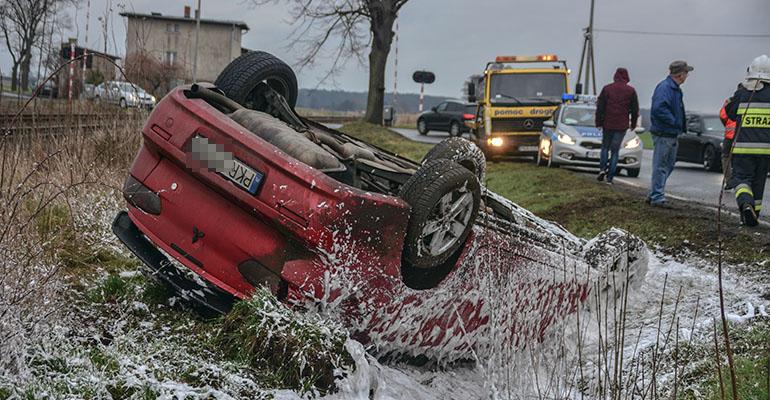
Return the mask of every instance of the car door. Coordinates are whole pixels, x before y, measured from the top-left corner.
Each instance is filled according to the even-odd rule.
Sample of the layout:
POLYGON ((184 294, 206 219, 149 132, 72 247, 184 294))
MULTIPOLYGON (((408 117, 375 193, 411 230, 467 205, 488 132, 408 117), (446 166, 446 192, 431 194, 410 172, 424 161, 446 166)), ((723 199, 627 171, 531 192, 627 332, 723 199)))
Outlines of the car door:
POLYGON ((462 122, 465 108, 461 103, 452 102, 448 102, 447 111, 444 113, 445 117, 445 125, 448 131, 450 128, 450 124, 454 121, 462 122))
POLYGON ((701 136, 703 130, 701 117, 697 115, 687 115, 687 131, 680 135, 678 141, 677 160, 689 162, 700 163, 701 161, 701 136))
POLYGON ((442 102, 433 110, 428 115, 427 121, 429 128, 434 129, 443 130, 447 128, 442 124, 442 119, 441 115, 446 109, 448 105, 447 102, 442 102))

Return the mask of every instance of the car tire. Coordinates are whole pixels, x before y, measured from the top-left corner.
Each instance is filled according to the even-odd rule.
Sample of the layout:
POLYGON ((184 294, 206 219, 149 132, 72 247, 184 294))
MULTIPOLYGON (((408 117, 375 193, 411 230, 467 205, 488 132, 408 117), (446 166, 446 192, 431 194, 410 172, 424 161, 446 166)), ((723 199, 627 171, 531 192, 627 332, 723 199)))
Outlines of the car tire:
POLYGON ((474 225, 481 204, 481 187, 475 175, 466 168, 453 161, 445 159, 431 160, 421 167, 417 171, 402 187, 399 196, 411 206, 410 215, 402 257, 403 262, 409 267, 429 272, 433 270, 438 271, 464 244, 474 225))
POLYGON ((240 56, 228 64, 215 80, 215 85, 224 92, 226 96, 247 108, 264 111, 268 105, 263 95, 268 86, 283 96, 289 105, 294 109, 298 95, 298 86, 296 77, 290 66, 271 54, 260 51, 250 51, 240 56))
POLYGON ((640 169, 638 168, 628 168, 627 170, 626 168, 627 175, 634 178, 638 177, 640 173, 640 169))
POLYGON ((472 172, 477 178, 480 183, 484 182, 486 170, 486 159, 482 150, 472 142, 466 139, 459 137, 452 137, 442 141, 434 146, 425 156, 420 164, 424 165, 431 161, 442 159, 450 160, 464 167, 472 172))
POLYGON ((127 108, 127 103, 125 99, 123 98, 122 97, 119 101, 119 104, 120 108, 127 108))
POLYGON ((424 119, 420 118, 422 119, 418 119, 417 124, 417 130, 420 135, 426 135, 429 131, 427 127, 427 124, 424 119))
POLYGON ((716 152, 715 146, 707 145, 704 150, 703 157, 703 165, 705 170, 715 172, 722 172, 721 155, 716 152))
POLYGON ((453 121, 450 125, 449 132, 449 136, 452 137, 460 137, 462 134, 461 128, 460 124, 456 121, 453 121))

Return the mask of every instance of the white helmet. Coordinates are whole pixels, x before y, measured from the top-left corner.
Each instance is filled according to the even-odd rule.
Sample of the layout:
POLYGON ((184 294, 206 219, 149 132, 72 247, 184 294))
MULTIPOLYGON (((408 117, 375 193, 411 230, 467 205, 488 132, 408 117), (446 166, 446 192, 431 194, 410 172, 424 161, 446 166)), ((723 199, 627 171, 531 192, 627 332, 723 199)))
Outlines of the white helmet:
POLYGON ((751 91, 760 90, 764 88, 763 82, 770 84, 770 57, 763 55, 754 59, 747 70, 747 75, 745 79, 741 84, 744 88, 751 91))
POLYGON ((753 60, 749 67, 746 79, 749 80, 753 79, 766 81, 770 81, 770 58, 766 55, 761 55, 753 60))

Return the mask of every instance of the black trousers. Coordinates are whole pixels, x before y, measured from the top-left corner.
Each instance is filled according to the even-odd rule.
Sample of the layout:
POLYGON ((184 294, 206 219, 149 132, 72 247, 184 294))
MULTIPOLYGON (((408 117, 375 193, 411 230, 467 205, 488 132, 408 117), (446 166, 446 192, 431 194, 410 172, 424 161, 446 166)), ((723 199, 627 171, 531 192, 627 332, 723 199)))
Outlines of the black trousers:
POLYGON ((734 155, 732 159, 730 186, 734 188, 737 204, 740 209, 744 204, 749 204, 753 206, 758 215, 761 210, 763 195, 767 178, 768 170, 770 170, 770 157, 766 156, 746 155, 734 155))

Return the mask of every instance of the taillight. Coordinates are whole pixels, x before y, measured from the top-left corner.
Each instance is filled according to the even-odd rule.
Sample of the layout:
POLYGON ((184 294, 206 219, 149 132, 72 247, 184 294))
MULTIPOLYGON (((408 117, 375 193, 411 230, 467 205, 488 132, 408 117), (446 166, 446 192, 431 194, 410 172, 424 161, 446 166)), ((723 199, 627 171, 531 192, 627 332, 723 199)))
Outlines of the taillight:
POLYGON ((467 113, 463 114, 463 119, 466 120, 471 120, 475 119, 475 115, 473 114, 472 114, 467 113))
POLYGON ((160 215, 161 211, 161 204, 160 197, 145 186, 135 178, 133 176, 129 175, 124 184, 123 191, 123 195, 127 202, 145 212, 155 215, 160 215))

